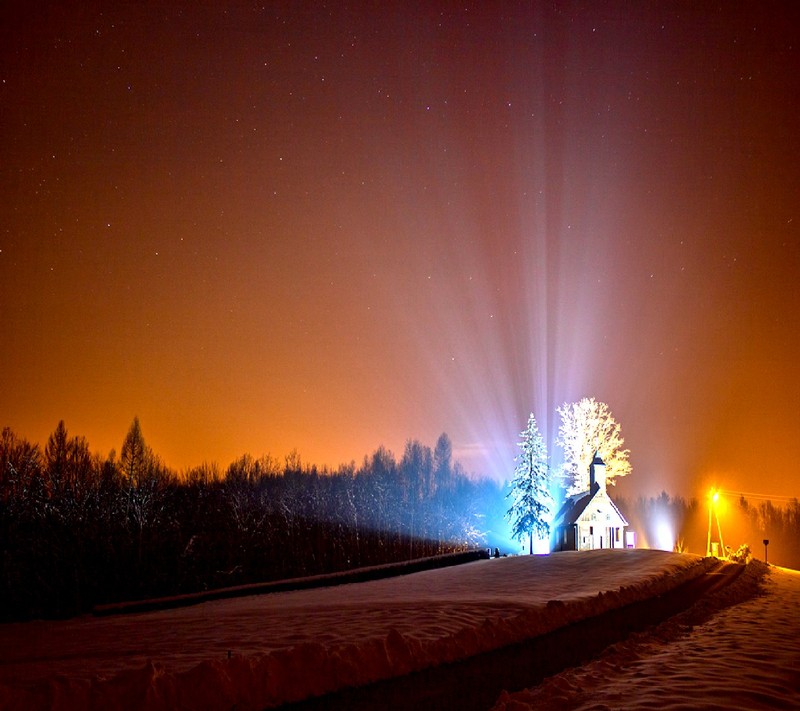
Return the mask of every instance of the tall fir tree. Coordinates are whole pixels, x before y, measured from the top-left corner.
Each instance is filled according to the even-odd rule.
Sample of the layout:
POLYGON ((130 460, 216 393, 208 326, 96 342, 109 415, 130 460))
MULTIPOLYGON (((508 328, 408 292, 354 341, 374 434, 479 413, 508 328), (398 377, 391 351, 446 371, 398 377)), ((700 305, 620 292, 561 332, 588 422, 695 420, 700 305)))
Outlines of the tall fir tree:
POLYGON ((547 539, 549 535, 551 514, 554 502, 549 490, 549 468, 547 462, 546 446, 537 426, 533 413, 531 413, 525 430, 520 433, 520 441, 518 445, 523 452, 514 459, 517 463, 508 496, 513 502, 506 515, 508 520, 512 523, 512 536, 520 541, 529 536, 529 552, 533 553, 533 539, 547 539))

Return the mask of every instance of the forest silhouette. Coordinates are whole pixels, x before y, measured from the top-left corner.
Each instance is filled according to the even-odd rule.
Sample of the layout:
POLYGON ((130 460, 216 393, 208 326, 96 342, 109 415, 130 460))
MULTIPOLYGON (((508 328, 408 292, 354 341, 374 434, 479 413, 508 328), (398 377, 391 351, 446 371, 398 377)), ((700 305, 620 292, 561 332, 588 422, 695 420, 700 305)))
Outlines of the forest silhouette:
POLYGON ((92 453, 85 438, 69 435, 62 420, 43 449, 5 428, 0 436, 0 537, 2 544, 0 579, 0 620, 72 616, 106 603, 188 593, 223 587, 329 573, 476 548, 484 543, 483 515, 490 503, 504 503, 500 483, 468 476, 452 458, 452 446, 446 434, 440 436, 434 449, 409 439, 399 461, 382 446, 356 466, 354 462, 331 470, 303 464, 297 450, 280 460, 268 455, 260 458, 244 455, 222 470, 208 463, 177 474, 166 467, 145 441, 138 419, 134 419, 118 456, 114 452, 104 458, 92 453))
MULTIPOLYGON (((466 472, 453 458, 450 438, 442 433, 433 448, 409 439, 399 460, 382 446, 356 466, 355 461, 331 470, 304 463, 296 450, 283 458, 242 456, 223 469, 208 463, 178 473, 168 468, 146 442, 138 419, 134 419, 119 451, 104 457, 92 452, 85 437, 71 436, 62 420, 42 448, 6 428, 0 434, 0 621, 74 616, 104 604, 205 591, 225 587, 331 573, 496 545, 498 525, 509 507, 507 484, 466 472)), ((756 557, 763 557, 762 539, 770 539, 769 562, 800 569, 800 505, 796 499, 779 508, 767 501, 755 506, 742 498, 730 505, 723 524, 728 546, 748 544, 756 557)), ((643 542, 655 545, 659 522, 670 521, 676 549, 704 555, 708 510, 705 503, 662 494, 658 498, 614 499, 643 542)))

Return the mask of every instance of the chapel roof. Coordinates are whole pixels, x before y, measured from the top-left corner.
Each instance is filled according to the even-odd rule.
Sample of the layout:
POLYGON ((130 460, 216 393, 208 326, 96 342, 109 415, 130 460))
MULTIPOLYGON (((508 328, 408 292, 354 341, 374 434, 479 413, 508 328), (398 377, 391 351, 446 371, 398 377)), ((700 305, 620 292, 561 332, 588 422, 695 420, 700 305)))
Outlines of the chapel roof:
POLYGON ((564 503, 555 518, 555 525, 571 524, 577 521, 593 498, 591 492, 586 491, 566 498, 564 503))
MULTIPOLYGON (((596 483, 591 490, 575 494, 567 498, 556 516, 554 520, 554 526, 569 525, 576 523, 601 489, 596 483)), ((611 498, 606 494, 605 498, 616 513, 620 518, 624 526, 628 525, 627 521, 611 498)))

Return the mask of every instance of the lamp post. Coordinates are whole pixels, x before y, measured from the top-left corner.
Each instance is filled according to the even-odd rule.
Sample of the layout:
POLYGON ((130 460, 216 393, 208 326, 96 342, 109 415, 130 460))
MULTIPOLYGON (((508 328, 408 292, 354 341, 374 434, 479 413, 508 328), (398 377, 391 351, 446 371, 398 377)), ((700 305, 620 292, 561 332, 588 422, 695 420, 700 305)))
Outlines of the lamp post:
POLYGON ((722 535, 718 512, 716 507, 719 500, 719 492, 711 488, 709 495, 709 515, 707 541, 707 551, 706 556, 710 558, 712 549, 711 542, 712 514, 715 516, 717 524, 719 539, 719 550, 721 550, 724 556, 724 551, 722 535))
POLYGON ((769 543, 769 539, 764 539, 763 542, 765 549, 765 564, 768 565, 768 560, 767 551, 769 543))
MULTIPOLYGON (((709 515, 708 522, 707 545, 707 551, 706 556, 711 557, 711 538, 712 520, 712 516, 716 502, 718 501, 718 492, 712 488, 709 493, 709 515)), ((717 519, 718 524, 719 526, 718 517, 717 519)))
POLYGON ((719 546, 720 552, 723 558, 727 559, 727 553, 726 555, 723 539, 717 504, 718 504, 719 493, 717 491, 714 495, 715 515, 717 523, 719 538, 719 546))

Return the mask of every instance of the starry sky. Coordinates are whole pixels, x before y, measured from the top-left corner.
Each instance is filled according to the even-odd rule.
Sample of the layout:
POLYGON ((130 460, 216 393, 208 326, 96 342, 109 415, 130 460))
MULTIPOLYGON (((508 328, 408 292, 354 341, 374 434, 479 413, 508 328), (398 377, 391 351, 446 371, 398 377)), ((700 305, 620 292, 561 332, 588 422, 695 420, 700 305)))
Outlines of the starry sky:
POLYGON ((22 3, 14 0, 0 11, 0 424, 42 445, 61 419, 100 453, 118 449, 134 415, 153 449, 175 470, 215 460, 223 467, 243 453, 283 455, 297 447, 304 461, 335 466, 386 446, 399 455, 408 437, 431 444, 446 431, 466 469, 504 479, 512 472, 517 438, 532 410, 551 444, 557 430, 556 406, 587 395, 608 403, 632 453, 629 492, 698 494, 711 484, 748 492, 800 495, 800 471, 795 460, 800 423, 800 232, 800 11, 790 2, 380 2, 152 2, 22 3))

